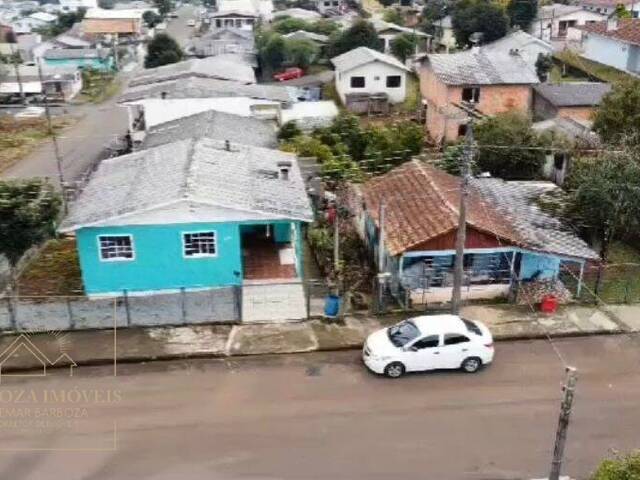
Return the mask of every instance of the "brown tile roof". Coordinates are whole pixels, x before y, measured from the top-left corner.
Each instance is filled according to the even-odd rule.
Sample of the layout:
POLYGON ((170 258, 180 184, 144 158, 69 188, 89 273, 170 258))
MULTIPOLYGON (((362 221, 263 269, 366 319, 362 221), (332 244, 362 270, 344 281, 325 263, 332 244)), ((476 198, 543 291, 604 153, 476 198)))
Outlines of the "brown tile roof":
MULTIPOLYGON (((371 179, 362 188, 364 200, 371 217, 378 224, 379 205, 382 199, 385 204, 385 227, 387 248, 391 255, 397 255, 419 244, 440 236, 457 228, 458 223, 460 179, 414 159, 382 176, 371 179)), ((523 241, 508 221, 489 205, 477 189, 471 186, 468 204, 467 223, 471 226, 480 231, 495 235, 506 243, 522 245, 523 241)))
POLYGON ((618 27, 614 30, 607 30, 607 22, 605 21, 588 24, 578 27, 576 27, 586 32, 613 38, 628 43, 640 45, 640 19, 618 19, 618 27))
POLYGON ((136 19, 83 19, 83 32, 86 34, 97 34, 116 33, 129 34, 133 33, 135 34, 140 33, 140 21, 136 19))

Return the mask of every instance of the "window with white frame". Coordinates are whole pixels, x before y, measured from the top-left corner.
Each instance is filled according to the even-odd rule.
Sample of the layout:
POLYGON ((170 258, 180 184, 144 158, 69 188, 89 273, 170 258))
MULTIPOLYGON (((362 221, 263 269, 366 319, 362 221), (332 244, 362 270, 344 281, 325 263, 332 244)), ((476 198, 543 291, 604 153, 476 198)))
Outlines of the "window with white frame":
POLYGON ((100 260, 105 261, 133 260, 134 256, 134 251, 132 237, 131 235, 103 235, 98 237, 100 260))
POLYGON ((184 257, 192 257, 215 256, 217 253, 216 231, 207 231, 205 232, 191 232, 183 234, 184 257))

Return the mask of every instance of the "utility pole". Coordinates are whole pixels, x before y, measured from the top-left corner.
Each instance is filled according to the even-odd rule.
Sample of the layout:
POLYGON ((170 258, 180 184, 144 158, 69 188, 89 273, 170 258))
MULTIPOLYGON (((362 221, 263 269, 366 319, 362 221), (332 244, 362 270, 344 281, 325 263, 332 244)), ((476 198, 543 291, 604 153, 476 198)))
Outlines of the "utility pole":
POLYGON ((470 115, 465 138, 465 143, 462 156, 461 175, 459 215, 459 220, 455 243, 456 251, 455 257, 453 285, 451 302, 452 314, 456 315, 459 313, 461 302, 461 294, 464 272, 464 247, 466 240, 466 213, 468 190, 471 175, 470 170, 471 163, 474 157, 475 151, 473 132, 473 117, 470 115))
POLYGON ((44 85, 40 59, 37 63, 39 81, 41 85, 44 101, 45 114, 47 121, 49 133, 51 136, 53 144, 59 183, 62 193, 62 201, 65 215, 68 211, 65 190, 65 184, 62 163, 62 156, 61 156, 56 134, 52 122, 47 93, 44 85))
POLYGON ((576 369, 572 367, 566 366, 566 382, 563 388, 563 394, 554 448, 550 475, 548 480, 559 480, 560 473, 563 457, 569 423, 577 378, 576 369))
POLYGON ((339 244, 339 214, 337 202, 334 205, 335 213, 333 225, 334 227, 334 242, 333 246, 334 268, 337 273, 340 269, 339 244))
POLYGON ((13 65, 19 89, 19 94, 21 98, 22 104, 26 106, 27 104, 26 97, 23 86, 20 73, 19 64, 17 58, 15 49, 12 43, 11 50, 11 62, 13 65))
POLYGON ((389 275, 386 271, 385 258, 385 218, 386 206, 384 200, 381 200, 379 207, 379 229, 378 252, 378 313, 382 313, 384 310, 384 289, 389 275))

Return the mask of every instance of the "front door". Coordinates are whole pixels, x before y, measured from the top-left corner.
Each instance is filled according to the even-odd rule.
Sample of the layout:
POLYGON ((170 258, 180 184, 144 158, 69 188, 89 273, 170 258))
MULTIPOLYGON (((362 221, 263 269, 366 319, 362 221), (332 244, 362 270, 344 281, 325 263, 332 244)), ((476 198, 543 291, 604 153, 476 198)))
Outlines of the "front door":
POLYGON ((441 368, 440 365, 441 361, 440 356, 440 335, 429 335, 418 340, 406 351, 405 356, 406 359, 405 364, 408 371, 421 371, 441 368))

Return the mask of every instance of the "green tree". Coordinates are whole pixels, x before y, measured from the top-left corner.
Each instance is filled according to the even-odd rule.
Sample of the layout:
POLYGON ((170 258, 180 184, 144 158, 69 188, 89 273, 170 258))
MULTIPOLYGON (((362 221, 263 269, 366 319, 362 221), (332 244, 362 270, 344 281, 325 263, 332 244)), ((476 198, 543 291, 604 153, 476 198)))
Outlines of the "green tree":
POLYGON ((383 16, 383 20, 387 22, 396 24, 404 27, 405 21, 404 16, 399 8, 389 8, 384 11, 383 16))
POLYGON ((418 40, 416 35, 409 33, 404 33, 399 35, 394 39, 392 41, 390 46, 392 54, 404 62, 412 55, 416 52, 417 42, 418 40))
POLYGON ((481 39, 482 43, 488 43, 503 37, 507 32, 509 24, 509 20, 503 9, 500 5, 483 0, 461 0, 455 7, 452 14, 452 25, 458 46, 469 46, 471 43, 470 36, 475 33, 481 34, 481 39))
POLYGON ((142 17, 144 21, 148 28, 152 28, 156 26, 158 24, 162 22, 162 17, 154 12, 150 10, 144 12, 142 17))
POLYGON ((602 462, 591 477, 591 480, 636 480, 640 478, 640 450, 628 454, 611 459, 607 459, 602 462))
POLYGON ((546 82, 549 72, 553 66, 553 58, 552 54, 547 54, 539 53, 535 63, 536 73, 541 82, 546 82))
POLYGON ((308 40, 299 40, 291 39, 285 41, 285 48, 287 63, 290 65, 299 67, 306 70, 318 56, 319 50, 318 46, 314 43, 308 40))
POLYGON ((531 127, 531 122, 527 116, 513 112, 508 112, 491 117, 477 124, 474 129, 475 137, 479 147, 477 160, 478 168, 482 171, 488 171, 494 176, 507 179, 533 179, 539 176, 545 157, 545 153, 542 149, 542 140, 531 127), (517 148, 522 146, 535 148, 517 148))
POLYGON ((272 30, 279 33, 284 35, 295 31, 302 30, 309 31, 310 26, 309 23, 302 19, 294 18, 290 17, 286 17, 275 21, 272 26, 272 30))
POLYGON ((640 139, 640 80, 633 79, 613 86, 611 92, 604 96, 596 113, 593 125, 594 131, 598 133, 603 142, 613 144, 618 143, 628 137, 640 139))
POLYGON ((630 11, 626 8, 624 4, 617 4, 615 10, 614 15, 618 18, 624 19, 625 18, 632 18, 632 15, 630 11))
POLYGON ((510 0, 507 6, 507 14, 509 17, 510 23, 512 27, 518 27, 524 31, 528 31, 534 19, 536 18, 538 9, 538 0, 510 0))
POLYGON ((359 20, 346 30, 334 36, 328 46, 328 52, 330 57, 334 57, 351 50, 362 46, 381 51, 383 49, 384 43, 378 35, 376 30, 372 24, 364 20, 359 20))
POLYGON ((153 0, 154 5, 158 10, 160 16, 164 18, 170 12, 174 9, 174 4, 172 0, 153 0))
POLYGON ((600 248, 600 255, 603 261, 607 262, 611 242, 626 235, 640 233, 640 150, 636 145, 623 147, 622 150, 608 151, 598 157, 574 160, 570 174, 564 186, 568 195, 565 206, 565 215, 576 225, 590 232, 597 238, 600 248))
POLYGON ((160 33, 155 35, 148 45, 144 64, 145 68, 152 68, 178 62, 183 59, 183 54, 182 50, 176 41, 172 37, 165 33, 160 33))
POLYGON ((278 133, 278 139, 282 141, 289 141, 297 137, 302 135, 302 132, 295 121, 289 121, 282 125, 278 133))
POLYGON ((284 38, 280 34, 274 33, 268 33, 260 36, 258 51, 262 68, 268 73, 274 72, 281 69, 286 59, 286 43, 284 38))
POLYGON ((16 265, 22 256, 28 249, 44 240, 55 233, 54 224, 59 212, 61 203, 60 198, 51 184, 39 179, 30 179, 28 180, 13 180, 0 182, 0 251, 8 260, 11 270, 11 283, 13 284, 16 265))

